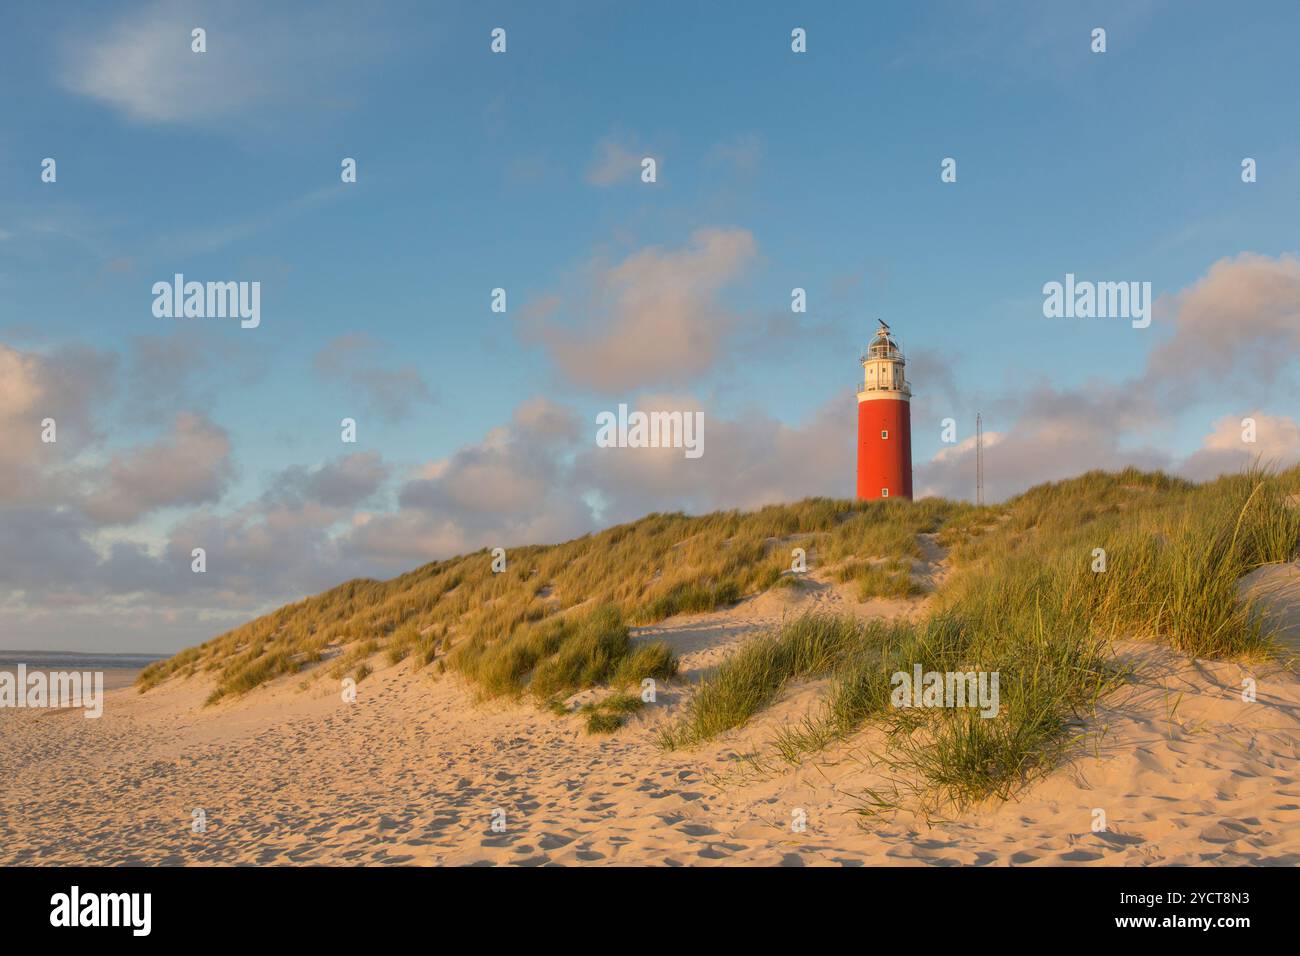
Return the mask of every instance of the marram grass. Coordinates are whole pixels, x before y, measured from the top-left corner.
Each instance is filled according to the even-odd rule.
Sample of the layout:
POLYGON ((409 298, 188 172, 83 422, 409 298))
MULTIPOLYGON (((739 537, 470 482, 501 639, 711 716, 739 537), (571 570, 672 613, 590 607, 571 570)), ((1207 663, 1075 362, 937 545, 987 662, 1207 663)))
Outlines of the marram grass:
MULTIPOLYGON (((794 763, 873 722, 887 735, 880 758, 922 801, 960 806, 989 797, 1007 798, 1022 783, 1054 767, 1080 737, 1098 701, 1126 678, 1110 650, 1115 637, 1154 639, 1192 656, 1250 658, 1273 652, 1267 622, 1237 595, 1240 577, 1263 564, 1290 560, 1300 554, 1300 511, 1286 500, 1300 488, 1300 468, 1276 476, 1257 470, 1196 486, 1160 475, 1090 473, 1074 480, 1033 489, 991 514, 964 513, 956 519, 967 533, 940 530, 949 547, 968 545, 956 572, 922 621, 887 624, 824 616, 798 618, 734 654, 699 684, 683 715, 659 734, 664 747, 690 746, 742 725, 777 698, 789 680, 829 676, 830 688, 814 712, 776 731, 770 743, 777 757, 794 763), (998 716, 986 720, 970 709, 892 707, 890 675, 920 665, 924 671, 999 672, 1001 705, 998 716)), ((896 807, 899 798, 870 794, 864 813, 896 807)))
MULTIPOLYGON (((834 568, 858 585, 860 597, 915 595, 909 562, 924 554, 920 535, 933 534, 955 568, 922 621, 886 623, 807 615, 744 647, 699 684, 682 714, 661 732, 665 747, 691 746, 743 725, 776 700, 793 679, 827 677, 830 686, 818 709, 775 735, 777 754, 793 762, 870 724, 883 728, 887 743, 881 758, 917 787, 957 804, 1010 793, 1023 781, 1054 766, 1073 743, 1098 700, 1124 679, 1109 650, 1114 638, 1152 639, 1194 656, 1248 658, 1272 653, 1268 622, 1237 595, 1240 577, 1263 564, 1291 560, 1300 552, 1300 512, 1287 498, 1300 494, 1300 467, 1279 473, 1256 469, 1198 485, 1155 472, 1097 472, 1038 486, 998 506, 979 507, 941 500, 860 502, 815 498, 789 505, 703 515, 658 514, 556 546, 510 549, 506 572, 494 573, 486 550, 428 565, 388 581, 356 580, 283 608, 146 669, 137 682, 142 693, 169 677, 214 674, 213 701, 299 671, 364 675, 381 650, 392 667, 457 669, 485 695, 530 696, 546 704, 588 686, 636 689, 643 678, 669 679, 678 665, 666 644, 631 641, 626 623, 649 623, 674 614, 713 610, 772 587, 798 583, 789 570, 792 544, 806 549, 811 567, 834 568), (890 675, 919 663, 927 670, 998 670, 1003 704, 996 719, 973 718, 970 711, 900 709, 889 706, 890 675)), ((586 712, 591 732, 609 732, 625 713, 606 707, 586 712)), ((863 800, 867 812, 892 805, 890 797, 870 793, 863 800)))
POLYGON ((137 683, 142 692, 169 678, 200 671, 216 674, 219 696, 245 693, 262 683, 324 661, 330 674, 340 676, 360 662, 357 656, 370 642, 415 668, 446 662, 453 648, 475 639, 490 643, 548 626, 552 620, 604 605, 613 606, 628 623, 648 624, 678 613, 711 611, 789 580, 791 537, 809 550, 810 559, 827 565, 855 558, 904 557, 916 551, 915 534, 940 528, 947 517, 966 513, 972 506, 935 499, 916 502, 860 502, 813 498, 792 504, 768 506, 751 512, 728 511, 693 517, 682 514, 655 514, 562 544, 509 549, 506 571, 494 574, 488 550, 429 564, 385 582, 360 578, 280 609, 145 669, 137 683), (334 662, 349 657, 341 673, 334 662))

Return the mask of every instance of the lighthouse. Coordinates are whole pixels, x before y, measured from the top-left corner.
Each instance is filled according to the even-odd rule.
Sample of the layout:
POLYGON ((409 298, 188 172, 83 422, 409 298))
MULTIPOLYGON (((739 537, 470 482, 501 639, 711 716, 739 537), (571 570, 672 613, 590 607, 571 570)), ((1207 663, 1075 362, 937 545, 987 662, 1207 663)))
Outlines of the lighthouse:
POLYGON ((857 390, 858 418, 856 497, 862 500, 894 498, 912 499, 912 475, 910 429, 910 388, 905 377, 905 359, 887 324, 881 321, 875 336, 860 360, 865 375, 857 390))

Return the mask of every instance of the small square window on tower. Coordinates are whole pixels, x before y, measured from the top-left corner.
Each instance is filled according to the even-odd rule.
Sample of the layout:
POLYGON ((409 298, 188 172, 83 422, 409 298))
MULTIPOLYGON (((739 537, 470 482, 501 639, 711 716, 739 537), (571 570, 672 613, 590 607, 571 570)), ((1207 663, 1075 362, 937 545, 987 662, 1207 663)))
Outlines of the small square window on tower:
POLYGON ((881 493, 881 498, 885 498, 889 497, 889 488, 882 488, 881 493))
POLYGON ((888 430, 881 430, 881 439, 887 440, 889 436, 888 430))

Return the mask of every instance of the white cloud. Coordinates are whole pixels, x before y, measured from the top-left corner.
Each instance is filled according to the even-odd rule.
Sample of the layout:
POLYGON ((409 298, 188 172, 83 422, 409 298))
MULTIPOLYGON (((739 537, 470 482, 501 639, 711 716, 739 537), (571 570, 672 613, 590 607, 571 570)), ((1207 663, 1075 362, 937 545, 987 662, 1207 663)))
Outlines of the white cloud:
POLYGON ((373 450, 353 453, 313 468, 293 466, 281 472, 274 480, 272 486, 263 496, 263 501, 286 507, 302 507, 305 503, 312 502, 331 508, 353 507, 375 494, 390 475, 391 469, 383 460, 379 452, 373 450))
POLYGON ((1300 462, 1300 424, 1288 416, 1267 414, 1256 410, 1243 415, 1227 415, 1216 420, 1202 442, 1202 447, 1186 459, 1178 470, 1193 480, 1205 480, 1227 472, 1239 471, 1257 462, 1264 466, 1287 468, 1300 462), (1246 442, 1243 421, 1246 417, 1254 420, 1254 442, 1246 442))
POLYGON ((313 370, 319 378, 336 386, 341 386, 359 398, 359 404, 386 421, 399 421, 409 416, 418 405, 434 402, 434 395, 418 366, 412 364, 397 366, 380 364, 380 344, 364 333, 342 335, 327 343, 314 357, 313 370))
POLYGON ((155 510, 166 507, 203 504, 220 498, 233 474, 229 438, 225 430, 193 412, 182 412, 177 416, 171 432, 157 443, 114 454, 102 471, 102 478, 81 503, 82 510, 94 521, 105 524, 128 524, 155 510))
POLYGON ((110 355, 83 348, 65 348, 46 354, 22 351, 0 344, 0 479, 0 504, 50 502, 68 487, 61 475, 80 449, 97 438, 92 420, 94 409, 110 395, 115 359, 110 355), (42 442, 43 420, 54 419, 56 442, 42 442))
POLYGON ((686 247, 670 250, 648 246, 614 265, 595 263, 588 268, 582 292, 568 298, 550 298, 541 313, 527 312, 520 321, 524 336, 541 344, 571 383, 609 393, 624 393, 643 386, 676 385, 691 381, 711 369, 720 358, 724 343, 737 327, 737 318, 718 301, 718 293, 742 274, 756 256, 753 234, 738 228, 712 228, 695 231, 686 247), (552 314, 567 305, 576 315, 576 321, 558 322, 552 314))
POLYGON ((219 125, 246 119, 250 111, 265 108, 300 111, 304 105, 323 105, 333 90, 345 88, 357 63, 370 61, 376 52, 370 15, 365 9, 339 3, 278 6, 235 0, 221 5, 169 0, 144 6, 74 31, 63 44, 59 80, 67 90, 101 101, 138 123, 158 124, 219 125), (207 52, 197 53, 191 50, 191 31, 198 26, 207 31, 207 52))
POLYGON ((1237 395, 1253 390, 1262 396, 1289 373, 1294 374, 1296 357, 1300 355, 1300 259, 1285 255, 1273 258, 1249 252, 1216 261, 1202 278, 1173 297, 1172 337, 1153 348, 1143 384, 1163 394, 1174 406, 1207 387, 1237 395))
POLYGON ((620 181, 633 182, 639 176, 640 164, 647 154, 636 150, 635 146, 625 145, 612 137, 607 137, 597 145, 596 154, 587 170, 586 179, 589 184, 601 187, 610 186, 620 181))

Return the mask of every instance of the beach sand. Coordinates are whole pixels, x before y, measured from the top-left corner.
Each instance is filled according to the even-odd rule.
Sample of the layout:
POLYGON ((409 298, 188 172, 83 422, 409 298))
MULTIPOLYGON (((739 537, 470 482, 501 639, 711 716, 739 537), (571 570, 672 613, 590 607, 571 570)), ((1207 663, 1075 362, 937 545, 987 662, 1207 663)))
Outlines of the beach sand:
MULTIPOLYGON (((920 602, 854 602, 844 589, 822 580, 801 594, 780 588, 719 613, 677 617, 634 633, 668 640, 681 652, 684 680, 661 687, 658 700, 612 737, 587 736, 578 717, 558 718, 527 704, 480 703, 457 675, 413 674, 409 663, 381 667, 358 686, 355 703, 344 703, 336 681, 291 676, 239 699, 202 707, 211 686, 201 676, 170 681, 141 696, 130 687, 112 691, 98 721, 73 712, 0 711, 0 862, 8 864, 571 864, 704 865, 1300 864, 1300 680, 1283 666, 1193 661, 1151 644, 1124 643, 1119 652, 1139 668, 1139 679, 1105 700, 1073 758, 1005 803, 991 802, 931 821, 907 812, 872 820, 853 812, 868 788, 880 789, 889 777, 874 757, 885 745, 872 729, 793 768, 779 762, 758 770, 742 754, 767 748, 772 731, 812 709, 820 684, 797 684, 752 723, 696 750, 664 753, 655 742, 655 727, 681 708, 689 681, 783 617, 813 606, 871 616, 918 612, 920 602), (1242 680, 1257 681, 1258 701, 1242 702, 1242 680), (203 833, 191 828, 198 809, 207 823, 203 833), (504 833, 491 824, 504 811, 504 833), (1100 811, 1107 828, 1093 832, 1100 811)), ((1300 646, 1300 564, 1260 569, 1245 585, 1284 618, 1291 648, 1300 646)))

